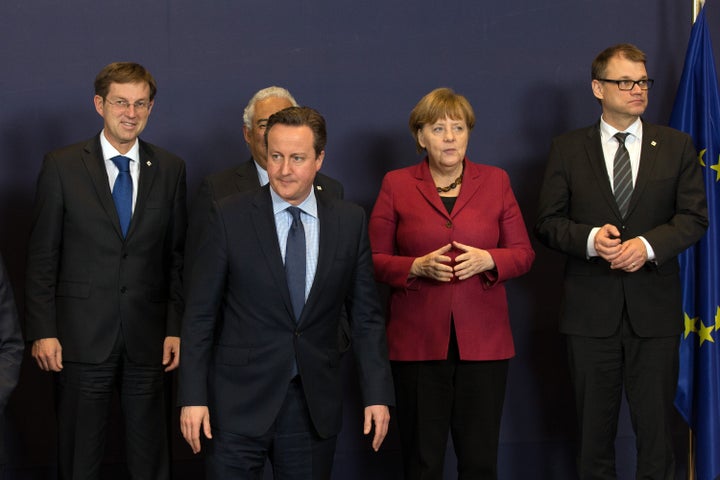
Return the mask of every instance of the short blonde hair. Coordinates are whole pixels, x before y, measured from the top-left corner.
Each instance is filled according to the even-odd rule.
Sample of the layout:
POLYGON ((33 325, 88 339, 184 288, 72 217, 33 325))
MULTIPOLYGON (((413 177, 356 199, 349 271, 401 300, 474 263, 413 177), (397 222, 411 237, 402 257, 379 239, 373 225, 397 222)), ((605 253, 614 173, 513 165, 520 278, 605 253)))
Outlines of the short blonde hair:
POLYGON ((416 144, 416 148, 419 153, 425 149, 420 144, 418 140, 418 132, 425 125, 446 117, 456 120, 463 120, 466 124, 470 132, 473 128, 475 123, 475 114, 468 100, 463 96, 456 93, 450 88, 438 88, 425 95, 411 111, 409 121, 409 127, 416 144))

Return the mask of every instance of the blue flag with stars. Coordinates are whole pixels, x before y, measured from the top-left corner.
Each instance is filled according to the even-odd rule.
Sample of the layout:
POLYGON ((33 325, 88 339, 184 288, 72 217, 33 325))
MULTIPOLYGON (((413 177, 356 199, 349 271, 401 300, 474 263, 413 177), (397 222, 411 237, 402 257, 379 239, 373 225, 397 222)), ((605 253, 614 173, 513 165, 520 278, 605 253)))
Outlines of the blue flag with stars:
POLYGON ((715 480, 720 474, 720 227, 720 101, 716 71, 704 7, 697 18, 691 33, 683 72, 670 121, 671 126, 692 136, 699 153, 698 158, 703 170, 708 206, 709 229, 703 238, 680 256, 681 276, 683 287, 683 305, 685 329, 680 344, 680 367, 675 405, 695 434, 695 466, 698 480, 715 480))

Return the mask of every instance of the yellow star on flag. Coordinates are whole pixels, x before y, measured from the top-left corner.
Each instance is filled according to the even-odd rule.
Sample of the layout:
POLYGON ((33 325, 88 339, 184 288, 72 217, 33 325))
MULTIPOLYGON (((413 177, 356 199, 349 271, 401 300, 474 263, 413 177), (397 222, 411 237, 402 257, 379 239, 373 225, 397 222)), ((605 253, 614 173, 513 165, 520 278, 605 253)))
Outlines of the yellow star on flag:
POLYGON ((706 340, 714 344, 714 340, 711 333, 715 330, 715 326, 711 325, 706 327, 702 321, 700 321, 700 327, 698 330, 698 334, 700 341, 700 347, 706 340))

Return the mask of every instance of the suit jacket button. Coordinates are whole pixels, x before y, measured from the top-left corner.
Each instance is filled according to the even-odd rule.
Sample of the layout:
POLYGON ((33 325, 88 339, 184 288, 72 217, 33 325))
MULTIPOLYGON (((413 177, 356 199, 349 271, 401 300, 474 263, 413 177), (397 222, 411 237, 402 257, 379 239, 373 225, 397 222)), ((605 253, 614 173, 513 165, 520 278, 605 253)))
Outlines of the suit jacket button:
POLYGON ((122 294, 126 293, 127 289, 126 286, 122 286, 120 290, 122 294))
POLYGON ((452 228, 452 222, 450 221, 448 221, 445 226, 448 228, 452 228))

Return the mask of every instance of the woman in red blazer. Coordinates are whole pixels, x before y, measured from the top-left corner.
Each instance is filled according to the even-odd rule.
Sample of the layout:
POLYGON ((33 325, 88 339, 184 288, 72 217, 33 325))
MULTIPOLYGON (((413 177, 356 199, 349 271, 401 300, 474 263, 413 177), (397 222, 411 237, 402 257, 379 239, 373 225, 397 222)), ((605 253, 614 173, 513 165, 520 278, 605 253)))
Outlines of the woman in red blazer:
POLYGON ((464 155, 475 120, 473 110, 466 98, 442 87, 427 94, 411 112, 409 124, 419 152, 426 151, 428 156, 417 165, 389 172, 385 177, 370 219, 369 229, 376 279, 392 288, 387 335, 396 391, 397 410, 406 479, 441 479, 448 433, 452 431, 460 478, 496 478, 497 450, 508 363, 514 352, 504 281, 528 272, 534 258, 524 221, 505 172, 499 168, 472 163, 464 155))

